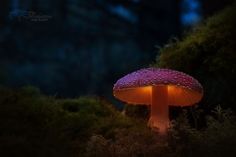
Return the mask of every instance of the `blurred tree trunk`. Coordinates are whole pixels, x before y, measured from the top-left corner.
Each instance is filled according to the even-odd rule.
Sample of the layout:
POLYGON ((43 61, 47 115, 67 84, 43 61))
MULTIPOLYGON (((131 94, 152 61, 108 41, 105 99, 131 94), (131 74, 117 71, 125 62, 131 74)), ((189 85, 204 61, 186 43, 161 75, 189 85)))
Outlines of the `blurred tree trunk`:
POLYGON ((225 7, 233 3, 236 0, 200 0, 202 4, 203 12, 203 16, 206 17, 212 16, 215 12, 219 12, 218 11, 223 9, 225 7))
POLYGON ((0 3, 0 28, 5 27, 7 22, 7 18, 8 18, 10 11, 10 9, 9 4, 10 6, 9 0, 1 0, 0 3))
POLYGON ((62 20, 66 20, 68 12, 67 8, 68 10, 67 5, 68 7, 68 0, 61 0, 59 1, 60 11, 61 15, 60 15, 62 20))
POLYGON ((138 23, 139 31, 139 45, 141 45, 142 50, 145 51, 151 52, 151 58, 155 57, 156 53, 155 49, 155 45, 160 45, 164 43, 168 40, 170 36, 177 35, 180 31, 179 14, 180 16, 179 4, 179 0, 167 0, 163 1, 159 0, 143 0, 140 2, 140 6, 138 11, 139 15, 139 25, 138 23), (169 30, 167 31, 162 31, 164 30, 169 30))

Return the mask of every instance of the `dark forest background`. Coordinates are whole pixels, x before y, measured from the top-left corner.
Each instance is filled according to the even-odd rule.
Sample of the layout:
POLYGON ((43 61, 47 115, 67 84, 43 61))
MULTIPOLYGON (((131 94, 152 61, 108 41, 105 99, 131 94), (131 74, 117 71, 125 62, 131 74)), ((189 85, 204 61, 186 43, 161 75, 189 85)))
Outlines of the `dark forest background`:
POLYGON ((157 0, 56 0, 1 0, 0 5, 0 80, 2 85, 10 87, 19 87, 27 85, 37 86, 45 93, 62 97, 73 97, 81 95, 91 95, 95 94, 112 99, 112 87, 116 80, 122 76, 130 72, 150 65, 158 54, 158 48, 163 46, 171 38, 179 37, 183 32, 228 5, 232 1, 228 0, 223 2, 220 0, 157 0))
POLYGON ((236 1, 230 0, 88 0, 0 0, 0 157, 7 157, 92 157, 96 156, 113 157, 200 157, 236 157, 236 151, 236 91, 236 63, 236 1), (199 80, 204 89, 204 96, 200 103, 189 107, 170 107, 170 115, 171 125, 164 137, 147 126, 150 111, 148 106, 131 106, 115 100, 112 95, 113 85, 119 78, 142 67, 154 67, 175 69, 186 73, 199 80))

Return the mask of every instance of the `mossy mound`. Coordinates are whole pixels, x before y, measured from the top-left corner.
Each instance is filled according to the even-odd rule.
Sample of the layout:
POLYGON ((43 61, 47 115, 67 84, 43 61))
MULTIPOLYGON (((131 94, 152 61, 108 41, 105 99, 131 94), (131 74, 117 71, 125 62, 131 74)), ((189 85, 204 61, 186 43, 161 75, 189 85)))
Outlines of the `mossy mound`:
MULTIPOLYGON (((114 108, 114 106, 96 97, 80 97, 76 99, 59 99, 41 94, 37 88, 31 87, 23 87, 25 88, 14 90, 0 88, 0 156, 37 156, 42 157, 51 156, 74 156, 75 154, 81 156, 86 150, 87 142, 92 135, 99 134, 107 138, 113 138, 117 129, 130 129, 136 127, 137 122, 123 115, 114 108)), ((147 126, 138 124, 144 128, 147 126)), ((138 122, 144 124, 146 123, 138 122)))
POLYGON ((202 83, 205 90, 204 105, 212 106, 219 105, 230 107, 236 110, 236 92, 233 91, 236 89, 236 63, 235 65, 236 57, 236 22, 235 18, 236 14, 236 3, 230 7, 225 9, 219 13, 212 17, 208 19, 202 24, 198 26, 193 30, 185 35, 182 40, 173 40, 168 44, 164 47, 160 49, 160 56, 157 57, 157 62, 153 65, 162 68, 169 68, 179 70, 187 73, 195 77, 202 83))

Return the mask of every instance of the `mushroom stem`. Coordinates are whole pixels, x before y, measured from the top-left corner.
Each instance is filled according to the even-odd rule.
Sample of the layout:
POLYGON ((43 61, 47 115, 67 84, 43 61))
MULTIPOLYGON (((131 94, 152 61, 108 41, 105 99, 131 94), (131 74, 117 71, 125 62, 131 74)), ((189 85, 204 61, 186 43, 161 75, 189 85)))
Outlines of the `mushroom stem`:
POLYGON ((166 133, 169 126, 169 118, 168 99, 168 89, 166 85, 161 85, 159 86, 154 86, 152 87, 152 91, 151 110, 151 115, 148 124, 151 128, 155 130, 157 129, 160 132, 158 133, 164 134, 166 133))

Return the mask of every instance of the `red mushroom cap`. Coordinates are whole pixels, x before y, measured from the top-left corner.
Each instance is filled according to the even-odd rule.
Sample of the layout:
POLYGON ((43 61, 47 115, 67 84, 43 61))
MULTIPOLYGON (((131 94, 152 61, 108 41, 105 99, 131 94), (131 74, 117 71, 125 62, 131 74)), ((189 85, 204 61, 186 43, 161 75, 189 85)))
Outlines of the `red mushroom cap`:
POLYGON ((168 69, 152 68, 145 68, 147 69, 142 69, 131 73, 123 77, 116 82, 113 88, 114 96, 120 99, 129 103, 136 104, 150 104, 151 90, 151 86, 157 86, 164 85, 168 87, 168 93, 169 105, 180 106, 186 106, 194 104, 200 101, 203 95, 203 89, 201 85, 197 80, 190 76, 182 72, 177 71, 168 69))

